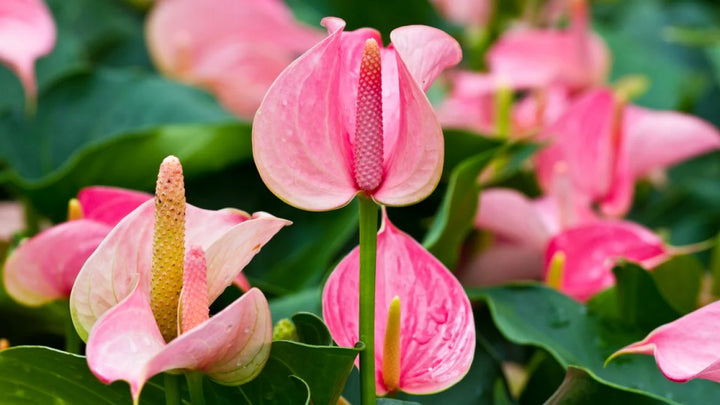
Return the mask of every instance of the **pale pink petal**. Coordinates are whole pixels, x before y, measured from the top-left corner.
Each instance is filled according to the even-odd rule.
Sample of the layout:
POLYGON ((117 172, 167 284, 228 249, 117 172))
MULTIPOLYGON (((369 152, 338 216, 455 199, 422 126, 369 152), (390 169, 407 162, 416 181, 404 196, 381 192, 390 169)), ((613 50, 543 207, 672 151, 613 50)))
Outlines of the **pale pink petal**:
POLYGON ((607 75, 609 64, 609 53, 602 39, 594 35, 588 35, 585 41, 580 41, 575 34, 569 31, 541 30, 518 30, 509 32, 501 37, 489 50, 486 57, 489 69, 492 74, 509 82, 515 87, 525 88, 558 85, 566 86, 575 90, 602 83, 607 75))
POLYGON ((247 292, 252 287, 246 277, 245 276, 241 271, 233 281, 233 284, 243 292, 247 292))
POLYGON ((143 203, 154 197, 152 194, 145 193, 126 189, 101 186, 95 186, 82 189, 78 194, 78 199, 83 211, 83 217, 89 219, 97 221, 114 227, 119 221, 143 203))
POLYGON ((556 252, 563 252, 566 256, 561 283, 561 291, 580 301, 585 301, 595 294, 613 285, 615 281, 612 268, 620 258, 639 263, 646 268, 652 268, 670 257, 666 247, 661 239, 649 230, 637 224, 626 221, 598 221, 593 223, 578 226, 560 233, 550 241, 545 256, 545 268, 546 274, 552 258, 556 252))
POLYGON ((10 254, 4 266, 3 279, 6 288, 11 297, 17 301, 30 306, 38 306, 56 299, 65 298, 69 296, 76 277, 82 266, 110 230, 110 226, 91 220, 81 219, 60 224, 44 231, 24 242, 10 254))
POLYGON ((317 30, 302 26, 296 22, 287 6, 281 0, 216 0, 209 2, 202 0, 176 0, 169 2, 158 2, 148 18, 146 30, 149 51, 159 69, 171 76, 192 80, 195 63, 201 63, 206 56, 227 45, 240 43, 272 44, 294 52, 301 53, 321 39, 321 33, 317 30), (204 18, 197 18, 199 12, 204 18))
POLYGON ((395 57, 397 81, 392 81, 392 87, 397 83, 398 88, 390 87, 392 75, 385 72, 388 67, 392 69, 391 57, 383 57, 383 91, 398 96, 394 105, 392 100, 384 99, 383 113, 384 127, 384 178, 382 184, 373 194, 373 198, 380 203, 391 206, 412 204, 425 198, 433 191, 439 181, 443 166, 444 140, 442 130, 433 110, 423 91, 409 72, 400 54, 396 52, 395 57), (384 113, 389 109, 395 110, 394 116, 384 113))
POLYGON ((463 285, 478 286, 489 286, 503 284, 510 281, 525 280, 541 280, 543 273, 543 252, 535 247, 501 239, 494 239, 491 245, 479 253, 460 263, 455 272, 463 285))
POLYGON ((25 221, 24 210, 21 204, 17 202, 3 201, 0 204, 0 242, 7 242, 18 232, 22 231, 25 227, 25 221))
POLYGON ((710 124, 696 117, 672 111, 654 111, 639 107, 629 106, 624 111, 624 128, 626 135, 627 149, 633 178, 638 178, 646 175, 654 169, 664 168, 689 158, 714 150, 720 149, 720 132, 710 124))
POLYGON ((492 13, 494 0, 432 0, 431 2, 446 18, 455 23, 463 25, 478 26, 484 26, 488 21, 492 13))
POLYGON ((274 82, 257 112, 253 124, 253 154, 260 174, 268 188, 286 203, 307 210, 328 210, 345 205, 352 199, 357 191, 351 169, 352 155, 337 96, 340 84, 341 68, 341 36, 344 23, 340 24, 337 19, 324 19, 330 31, 329 36, 291 64, 274 82))
POLYGON ((458 64, 462 58, 462 51, 458 42, 445 32, 435 28, 426 26, 415 25, 401 27, 392 31, 390 35, 392 46, 400 56, 412 76, 425 92, 444 69, 458 64))
POLYGON ((660 326, 649 334, 645 339, 622 348, 612 356, 635 353, 654 355, 659 368, 666 377, 676 382, 685 382, 694 378, 701 378, 720 382, 720 323, 720 301, 716 301, 678 319, 670 323, 660 326))
POLYGON ((488 230, 520 244, 531 246, 539 252, 543 251, 552 233, 558 230, 558 220, 549 218, 545 214, 546 210, 542 212, 534 202, 515 190, 497 188, 483 191, 480 196, 478 210, 475 220, 475 226, 482 229, 488 230))
POLYGON ((129 382, 133 399, 137 399, 144 384, 151 376, 147 370, 147 364, 156 355, 161 352, 165 344, 164 340, 158 328, 150 306, 149 301, 144 292, 137 288, 132 293, 117 305, 106 312, 92 328, 87 344, 86 353, 89 368, 100 380, 108 384, 117 380, 124 380, 129 382))
POLYGON ((567 165, 569 174, 576 191, 592 200, 601 199, 609 192, 613 180, 615 159, 617 155, 616 146, 613 142, 613 114, 615 103, 612 93, 607 90, 596 90, 586 94, 572 104, 558 120, 543 132, 541 139, 546 139, 553 143, 538 153, 536 163, 538 180, 545 192, 551 192, 557 163, 563 162, 567 165))
MULTIPOLYGON (((111 232, 85 264, 79 273, 70 298, 71 313, 78 333, 85 339, 90 328, 103 313, 126 297, 138 283, 138 289, 148 292, 150 287, 154 216, 154 201, 148 201, 123 219, 111 232)), ((263 213, 250 217, 242 211, 231 209, 216 211, 203 210, 188 204, 186 210, 186 246, 197 245, 205 250, 209 268, 208 281, 211 300, 218 296, 223 288, 227 287, 252 257, 269 238, 265 226, 275 232, 288 222, 263 213), (233 246, 246 249, 231 256, 227 249, 233 246), (248 240, 244 229, 255 233, 248 240)))
POLYGON ((272 337, 272 322, 268 303, 261 291, 256 288, 252 289, 205 322, 170 342, 158 355, 147 363, 146 372, 148 377, 163 371, 175 369, 197 370, 226 385, 237 385, 245 383, 259 374, 269 356, 272 337))
POLYGON ((538 89, 528 95, 520 101, 513 105, 512 116, 512 120, 513 130, 511 135, 518 136, 523 136, 546 127, 550 125, 560 118, 570 104, 571 100, 567 89, 559 86, 552 86, 546 89, 538 89))
POLYGON ((24 87, 27 99, 35 101, 37 90, 34 68, 35 60, 42 56, 49 54, 54 46, 56 38, 56 29, 50 11, 42 0, 3 0, 0 4, 0 62, 4 63, 17 74, 24 87))
MULTIPOLYGON (((380 394, 387 393, 382 378, 383 349, 388 307, 394 297, 399 296, 401 308, 401 368, 399 386, 402 391, 413 393, 428 393, 440 391, 459 381, 469 370, 475 345, 475 331, 470 303, 459 282, 442 264, 410 237, 393 226, 384 215, 384 226, 378 234, 377 259, 375 328, 376 391, 380 394)), ((328 279, 323 292, 323 316, 334 339, 340 346, 352 346, 358 341, 358 295, 359 251, 356 247, 336 268, 328 279)))

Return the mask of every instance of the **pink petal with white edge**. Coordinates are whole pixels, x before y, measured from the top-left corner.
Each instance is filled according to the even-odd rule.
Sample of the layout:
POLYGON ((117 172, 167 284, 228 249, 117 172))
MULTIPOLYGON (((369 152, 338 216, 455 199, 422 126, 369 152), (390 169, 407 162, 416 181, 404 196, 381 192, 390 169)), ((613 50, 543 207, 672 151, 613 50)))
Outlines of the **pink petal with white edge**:
POLYGON ((21 81, 28 100, 35 100, 37 93, 34 64, 36 59, 50 53, 56 41, 56 29, 50 11, 42 0, 3 0, 0 4, 0 61, 4 63, 17 74, 21 81))
POLYGON ((138 207, 143 203, 153 198, 152 194, 119 188, 100 186, 95 186, 82 189, 78 194, 78 199, 83 211, 83 217, 89 219, 101 222, 110 226, 115 226, 123 218, 138 207))
POLYGON ((585 301, 600 291, 613 285, 615 281, 612 269, 617 260, 622 258, 638 263, 646 268, 651 268, 670 258, 666 247, 661 239, 649 230, 637 224, 626 221, 611 221, 610 220, 577 226, 560 233, 550 241, 545 256, 545 269, 546 275, 553 256, 556 252, 563 252, 566 257, 561 283, 561 291, 580 301, 585 301))
MULTIPOLYGON (((82 338, 86 339, 89 330, 102 314, 128 296, 137 283, 139 289, 148 292, 150 287, 154 216, 154 201, 148 201, 123 219, 108 235, 80 271, 70 297, 70 307, 76 329, 82 338)), ((233 280, 266 241, 283 226, 290 222, 260 212, 252 217, 241 211, 233 209, 214 211, 200 209, 188 204, 186 210, 186 246, 197 245, 205 250, 209 269, 208 274, 209 295, 211 300, 218 296, 233 280), (227 254, 230 247, 243 248, 233 255, 227 254)))
MULTIPOLYGON (((443 390, 458 382, 467 372, 472 361, 475 344, 475 331, 471 306, 462 286, 448 270, 418 243, 390 223, 384 214, 384 225, 378 234, 376 292, 375 333, 376 391, 381 395, 387 392, 382 378, 383 347, 389 304, 395 296, 399 296, 401 308, 401 357, 399 389, 408 393, 425 394, 443 390)), ((358 341, 358 306, 359 248, 355 249, 343 259, 330 276, 323 290, 323 316, 334 339, 340 346, 352 346, 358 341)))
POLYGON ((253 120, 253 155, 261 177, 270 190, 288 204, 307 210, 317 211, 334 209, 347 204, 357 192, 351 169, 352 153, 344 124, 337 94, 340 87, 341 65, 341 36, 344 22, 340 25, 336 19, 326 19, 322 21, 327 25, 330 32, 329 36, 292 63, 276 80, 268 91, 253 120))
POLYGON ((631 171, 634 178, 645 176, 654 169, 661 169, 697 155, 720 149, 720 132, 710 124, 694 116, 671 111, 654 111, 639 107, 627 106, 624 112, 624 129, 626 133, 627 153, 630 158, 631 171))
POLYGON ((438 29, 426 26, 415 25, 401 27, 392 31, 390 35, 392 46, 401 57, 410 73, 421 87, 423 91, 427 91, 431 85, 444 69, 457 65, 462 60, 462 51, 458 42, 445 32, 438 29))
POLYGON ((5 287, 12 298, 19 302, 29 306, 39 306, 56 299, 67 298, 70 294, 73 284, 80 269, 110 230, 110 226, 90 220, 81 219, 60 224, 48 229, 25 241, 8 257, 4 265, 3 278, 5 287))
POLYGON ((610 358, 620 355, 632 353, 654 355, 658 366, 664 375, 669 379, 679 382, 685 382, 691 379, 700 378, 720 382, 720 323, 720 301, 716 301, 678 319, 670 323, 661 326, 654 330, 643 340, 627 346, 614 353, 610 358))
POLYGON ((239 385, 252 379, 260 372, 269 356, 272 333, 272 322, 267 301, 259 290, 253 289, 211 318, 178 337, 166 345, 155 322, 146 294, 138 288, 126 299, 103 315, 91 330, 86 352, 90 369, 101 380, 108 383, 118 380, 126 380, 130 385, 133 398, 136 403, 146 381, 154 375, 169 370, 182 370, 201 371, 216 380, 229 385, 239 385))

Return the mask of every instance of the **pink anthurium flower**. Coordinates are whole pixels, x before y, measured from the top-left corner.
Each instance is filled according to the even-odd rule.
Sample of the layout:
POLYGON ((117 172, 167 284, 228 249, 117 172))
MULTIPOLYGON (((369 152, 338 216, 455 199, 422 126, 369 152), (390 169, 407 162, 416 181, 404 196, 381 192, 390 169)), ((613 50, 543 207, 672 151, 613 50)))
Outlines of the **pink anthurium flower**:
POLYGON ((262 293, 254 288, 216 315, 209 317, 208 307, 235 278, 240 271, 273 235, 290 222, 265 213, 250 215, 238 210, 206 211, 185 203, 182 169, 176 157, 167 157, 161 166, 155 200, 146 202, 131 213, 117 225, 83 266, 70 296, 70 307, 76 329, 82 338, 87 340, 88 366, 98 378, 107 383, 121 379, 129 382, 135 404, 145 382, 155 374, 170 370, 197 370, 224 384, 235 385, 248 381, 259 373, 269 355, 272 325, 268 304, 262 293))
POLYGON ((486 25, 492 14, 494 4, 494 0, 432 0, 431 2, 441 14, 451 21, 455 23, 472 27, 481 27, 486 25))
POLYGON ((153 197, 149 194, 116 188, 96 186, 86 188, 80 191, 77 200, 73 199, 70 203, 69 221, 50 228, 21 243, 9 256, 4 266, 3 277, 4 285, 11 297, 22 304, 30 306, 39 306, 56 299, 69 297, 75 279, 83 264, 113 227, 126 215, 146 201, 153 197))
MULTIPOLYGON (((383 212, 383 225, 378 233, 377 252, 375 331, 376 347, 385 349, 375 352, 376 376, 376 392, 381 395, 399 390, 416 394, 426 394, 444 390, 459 381, 468 371, 472 361, 475 344, 475 331, 471 305, 460 283, 441 263, 413 239, 393 226, 383 212)), ((328 279, 323 292, 323 316, 334 339, 340 346, 353 346, 358 340, 358 315, 359 249, 355 248, 336 268, 328 279)))
POLYGON ((627 354, 645 354, 654 356, 658 366, 662 372, 668 379, 678 382, 684 382, 697 378, 720 382, 720 301, 716 301, 692 312, 670 323, 660 326, 650 333, 645 339, 622 348, 609 357, 607 361, 611 361, 615 357, 627 354))
POLYGON ((552 186, 555 166, 559 161, 567 164, 575 194, 585 196, 589 202, 598 203, 603 213, 610 216, 621 216, 628 211, 632 202, 635 180, 648 174, 652 171, 709 151, 720 149, 720 133, 711 125, 695 117, 679 113, 666 111, 655 111, 633 106, 627 106, 607 89, 600 89, 586 93, 572 104, 559 119, 545 129, 540 138, 553 142, 537 156, 538 181, 547 192, 552 186))
POLYGON ((253 128, 253 153, 258 170, 269 189, 287 203, 306 210, 329 210, 345 205, 360 191, 371 195, 376 202, 389 205, 405 205, 421 200, 433 190, 440 178, 443 158, 443 138, 441 129, 430 104, 423 93, 443 69, 459 62, 462 53, 457 42, 444 32, 431 27, 413 26, 401 27, 391 33, 392 44, 384 49, 378 32, 367 28, 344 33, 345 23, 342 19, 327 17, 321 23, 328 28, 329 35, 288 67, 277 79, 268 92, 254 119, 253 128))
POLYGON ((222 105, 233 113, 245 118, 251 118, 272 82, 291 61, 322 38, 321 31, 300 25, 282 0, 174 0, 160 2, 155 6, 147 20, 147 38, 149 51, 156 66, 166 75, 183 82, 205 88, 217 96, 222 105), (202 14, 204 18, 198 18, 198 13, 202 14))
POLYGON ((613 285, 615 281, 612 269, 618 259, 625 259, 635 262, 648 269, 652 268, 669 259, 671 255, 661 238, 640 225, 627 221, 604 220, 582 225, 568 229, 556 235, 548 244, 545 259, 545 279, 555 288, 580 301, 585 301, 597 293, 613 285))
POLYGON ((0 4, 0 61, 7 65, 19 78, 23 86, 26 97, 26 104, 30 105, 34 104, 37 94, 37 89, 34 66, 36 59, 50 53, 56 41, 56 28, 50 12, 42 0, 3 0, 0 4))
POLYGON ((501 79, 514 88, 533 88, 559 85, 574 90, 579 90, 603 83, 607 75, 610 59, 608 50, 601 38, 590 32, 588 17, 587 2, 583 0, 571 1, 571 19, 570 26, 567 30, 545 29, 518 29, 507 32, 489 49, 486 57, 490 75, 495 80, 501 79))

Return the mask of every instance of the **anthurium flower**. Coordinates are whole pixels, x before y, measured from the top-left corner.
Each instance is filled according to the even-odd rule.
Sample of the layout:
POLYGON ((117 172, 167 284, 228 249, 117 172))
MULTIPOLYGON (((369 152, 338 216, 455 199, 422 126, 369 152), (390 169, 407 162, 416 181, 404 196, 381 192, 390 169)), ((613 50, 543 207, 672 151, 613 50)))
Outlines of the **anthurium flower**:
MULTIPOLYGON (((458 382, 468 371, 472 361, 475 344, 475 331, 471 305, 461 285, 443 265, 411 237, 396 228, 383 212, 383 225, 378 233, 377 246, 375 333, 376 351, 375 356, 377 393, 381 395, 398 390, 416 394, 426 394, 443 390, 458 382)), ((341 261, 328 279, 323 292, 323 316, 334 340, 341 346, 353 346, 358 340, 358 316, 359 248, 355 249, 341 261)))
POLYGON ((570 25, 566 30, 548 29, 519 29, 508 31, 498 39, 488 51, 486 58, 490 76, 504 80, 514 88, 526 88, 545 87, 551 85, 560 85, 573 90, 579 90, 603 83, 607 75, 610 59, 608 50, 602 39, 590 31, 587 2, 583 0, 575 0, 571 2, 570 25))
POLYGON ((34 64, 37 59, 50 53, 55 44, 56 36, 56 28, 50 12, 42 0, 3 0, 0 4, 0 61, 6 65, 19 77, 25 92, 27 103, 34 104, 37 94, 34 64))
POLYGON ((250 215, 238 210, 206 211, 185 203, 182 169, 177 158, 171 156, 164 160, 159 173, 155 200, 146 202, 119 222, 84 265, 73 288, 70 300, 71 312, 76 329, 82 338, 87 340, 88 366, 98 378, 107 383, 120 379, 128 381, 136 404, 144 383, 152 376, 163 371, 180 369, 201 371, 223 384, 235 385, 248 381, 259 373, 269 355, 269 346, 272 336, 272 324, 267 301, 261 292, 254 288, 213 317, 209 317, 208 306, 236 277, 241 270, 270 238, 289 222, 265 213, 250 215))
POLYGON ((502 283, 511 280, 529 280, 542 278, 544 266, 544 255, 551 238, 566 228, 599 220, 596 215, 580 201, 575 199, 567 190, 563 190, 562 177, 557 175, 558 183, 553 194, 534 199, 530 199, 516 190, 501 188, 490 188, 481 193, 474 225, 476 229, 491 233, 490 240, 477 254, 472 254, 461 262, 457 271, 458 276, 464 283, 472 285, 490 285, 502 283))
POLYGON ((269 189, 287 203, 306 210, 329 210, 345 205, 360 191, 371 195, 376 202, 389 205, 405 205, 421 200, 433 190, 440 178, 443 158, 443 138, 441 129, 430 104, 423 93, 443 69, 459 62, 462 53, 457 42, 444 32, 426 26, 409 26, 396 29, 390 35, 391 45, 384 49, 378 32, 367 28, 344 33, 345 21, 328 16, 321 23, 328 28, 329 35, 289 66, 272 85, 255 117, 253 125, 253 153, 258 170, 269 189))
POLYGON ((75 279, 83 264, 113 227, 126 215, 146 201, 153 197, 149 194, 116 188, 96 186, 86 188, 80 191, 77 199, 71 200, 70 205, 69 221, 45 230, 23 242, 10 254, 4 266, 3 277, 4 285, 11 297, 22 304, 30 306, 38 306, 53 300, 69 297, 75 279))
POLYGON ((612 268, 619 258, 636 262, 647 269, 651 269, 671 257, 670 253, 661 238, 642 226, 628 221, 605 220, 577 226, 563 231, 555 236, 548 244, 545 259, 545 279, 554 278, 550 284, 579 301, 585 301, 597 293, 613 285, 615 281, 612 268), (561 266, 556 274, 550 274, 553 260, 559 260, 561 266))
POLYGON ((155 64, 162 73, 177 80, 204 88, 216 95, 223 106, 232 112, 244 118, 251 118, 272 82, 291 61, 322 38, 322 33, 318 30, 303 26, 296 21, 291 12, 281 0, 175 0, 158 2, 148 17, 146 30, 149 51, 155 64))
POLYGON ((586 93, 570 105, 562 116, 544 130, 541 138, 553 143, 539 153, 537 159, 538 180, 545 191, 552 187, 555 165, 559 162, 566 164, 576 194, 585 196, 589 202, 598 203, 603 213, 610 216, 621 216, 628 211, 632 202, 635 181, 653 171, 709 151, 720 149, 720 133, 711 125, 693 116, 669 111, 654 111, 634 106, 627 106, 607 89, 599 89, 586 93))
POLYGON ((697 378, 720 382, 720 301, 716 301, 692 312, 670 323, 661 326, 654 330, 643 340, 629 345, 619 350, 609 357, 608 361, 618 356, 632 353, 653 355, 661 371, 668 379, 679 382, 684 382, 697 378))
POLYGON ((494 0, 432 0, 431 2, 441 14, 451 21, 458 24, 473 27, 481 27, 486 25, 492 14, 494 0))

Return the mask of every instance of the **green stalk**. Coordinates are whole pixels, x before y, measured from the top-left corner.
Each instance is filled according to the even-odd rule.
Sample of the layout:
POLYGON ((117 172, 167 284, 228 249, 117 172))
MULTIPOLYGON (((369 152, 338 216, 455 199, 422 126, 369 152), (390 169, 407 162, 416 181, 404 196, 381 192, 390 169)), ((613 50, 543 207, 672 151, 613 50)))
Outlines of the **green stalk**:
POLYGON ((68 312, 65 322, 65 350, 70 353, 75 354, 80 354, 80 340, 78 335, 73 324, 72 319, 68 312))
POLYGON ((164 373, 164 383, 165 393, 166 405, 181 405, 180 389, 179 380, 179 376, 167 373, 164 373))
POLYGON ((203 374, 200 372, 189 372, 185 374, 190 394, 191 402, 194 405, 205 405, 204 393, 203 388, 203 374))
POLYGON ((25 228, 25 235, 23 236, 29 237, 33 236, 39 232, 39 225, 40 219, 38 214, 29 199, 25 198, 22 201, 24 210, 25 228))
POLYGON ((361 405, 375 405, 376 401, 375 388, 374 329, 375 299, 375 276, 377 241, 377 230, 378 206, 368 195, 360 194, 359 199, 359 238, 360 260, 359 290, 359 338, 366 348, 360 352, 360 369, 361 405))

